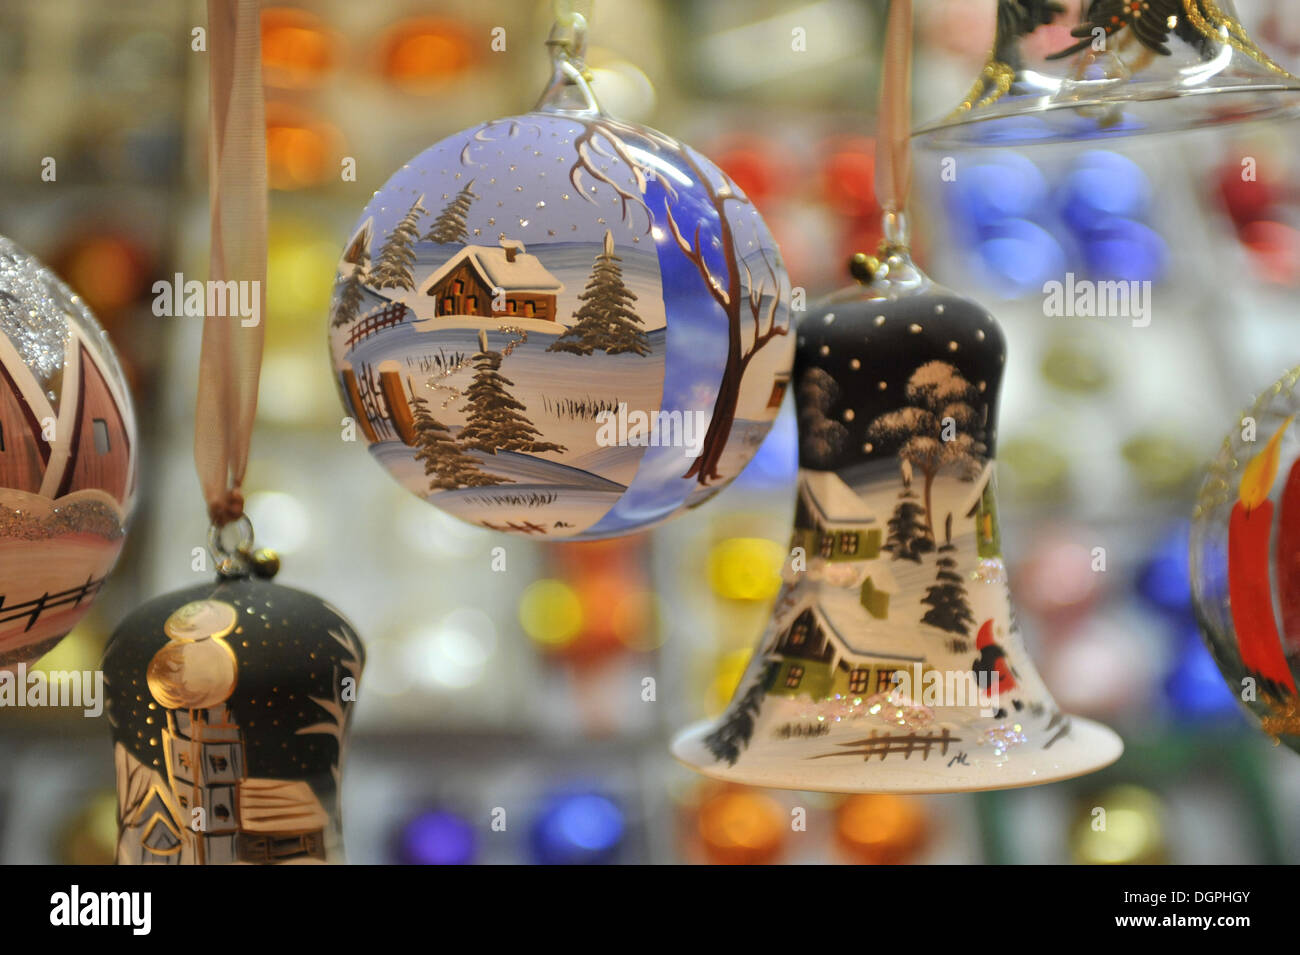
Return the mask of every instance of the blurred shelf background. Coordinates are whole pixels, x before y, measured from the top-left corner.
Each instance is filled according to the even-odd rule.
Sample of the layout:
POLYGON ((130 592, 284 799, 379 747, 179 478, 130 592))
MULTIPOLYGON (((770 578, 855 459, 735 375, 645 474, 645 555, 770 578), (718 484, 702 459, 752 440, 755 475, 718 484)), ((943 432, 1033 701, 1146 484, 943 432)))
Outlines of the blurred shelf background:
MULTIPOLYGON (((325 595, 355 622, 370 650, 345 777, 345 836, 352 861, 831 862, 1300 862, 1300 760, 1247 726, 1201 645, 1188 609, 1185 531, 1201 469, 1251 397, 1300 359, 1293 300, 1300 283, 1300 126, 1279 125, 1071 148, 918 156, 914 191, 920 259, 936 279, 984 302, 1003 320, 1011 347, 1000 429, 1000 501, 1013 584, 1036 662, 1064 707, 1111 722, 1129 745, 1121 763, 1097 776, 1032 791, 924 798, 849 798, 715 788, 672 763, 665 746, 674 730, 722 708, 767 620, 793 511, 795 429, 790 406, 743 477, 691 517, 621 543, 546 546, 466 527, 411 498, 341 434, 342 413, 328 369, 325 318, 338 253, 365 200, 410 156, 467 124, 530 109, 545 80, 550 3, 489 0, 368 4, 320 0, 263 6, 272 200, 268 333, 259 425, 246 489, 259 540, 284 556, 283 582, 325 595), (1150 324, 1046 315, 1043 284, 1064 275, 1153 282, 1150 324), (1103 840, 1087 826, 1097 804, 1125 821, 1103 840), (1241 188, 1244 157, 1255 158, 1260 181, 1241 188), (1106 570, 1093 572, 1094 547, 1105 547, 1106 570)), ((207 533, 190 451, 199 321, 152 315, 152 284, 177 272, 206 276, 206 54, 191 49, 204 4, 149 0, 123 6, 75 0, 10 0, 0 13, 0 229, 56 267, 91 303, 116 340, 132 379, 142 428, 142 506, 119 568, 91 616, 43 664, 52 669, 93 668, 112 625, 141 599, 199 581, 191 558, 207 533), (44 157, 57 160, 57 181, 40 180, 44 157)), ((878 238, 871 155, 883 4, 874 0, 596 0, 590 60, 609 110, 671 131, 721 164, 755 200, 781 244, 794 282, 813 300, 847 282, 846 258, 878 238), (806 30, 807 50, 791 51, 792 29, 806 30)), ((112 854, 112 760, 106 725, 73 712, 0 711, 0 862, 104 861, 112 854)), ((991 40, 993 2, 918 0, 917 119, 943 114, 967 89, 991 40)), ((1293 68, 1300 65, 1300 0, 1275 0, 1241 10, 1258 41, 1293 68)))

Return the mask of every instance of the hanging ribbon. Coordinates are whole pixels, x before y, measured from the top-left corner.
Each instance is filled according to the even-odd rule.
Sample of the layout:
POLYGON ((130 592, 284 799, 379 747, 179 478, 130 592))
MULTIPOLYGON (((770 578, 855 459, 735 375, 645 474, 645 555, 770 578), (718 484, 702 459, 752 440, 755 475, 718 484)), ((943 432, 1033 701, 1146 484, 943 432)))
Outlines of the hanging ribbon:
POLYGON ((210 76, 209 174, 211 231, 210 282, 235 283, 224 287, 255 290, 258 322, 245 326, 234 307, 226 307, 227 315, 208 314, 204 320, 195 421, 195 463, 212 524, 218 528, 243 516, 242 482, 245 474, 257 400, 264 331, 267 242, 267 188, 264 105, 260 50, 260 14, 258 0, 208 0, 210 76))
POLYGON ((875 179, 877 198, 886 215, 900 215, 905 212, 910 190, 912 169, 910 152, 912 33, 913 9, 912 0, 891 0, 886 29, 878 122, 875 179))

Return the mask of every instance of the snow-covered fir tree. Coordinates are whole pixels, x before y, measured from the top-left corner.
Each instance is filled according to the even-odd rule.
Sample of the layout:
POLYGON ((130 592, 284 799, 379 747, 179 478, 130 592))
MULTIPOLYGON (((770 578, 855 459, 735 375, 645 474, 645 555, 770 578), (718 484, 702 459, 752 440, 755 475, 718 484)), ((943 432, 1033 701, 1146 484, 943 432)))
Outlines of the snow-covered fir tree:
POLYGON ((467 217, 473 201, 481 197, 472 191, 474 180, 470 180, 444 208, 437 218, 424 239, 440 244, 467 243, 469 238, 467 223, 467 217))
POLYGON ((365 273, 365 265, 359 261, 353 265, 352 271, 344 281, 334 312, 331 324, 337 326, 349 324, 357 318, 364 299, 365 273))
POLYGON ((426 476, 430 476, 429 490, 452 490, 464 487, 474 487, 513 482, 510 478, 492 476, 481 470, 476 460, 460 448, 446 426, 436 420, 429 409, 428 403, 422 396, 413 399, 416 446, 415 458, 423 463, 426 476))
POLYGON ((414 244, 418 236, 418 221, 426 212, 422 202, 424 197, 420 196, 389 234, 377 257, 370 275, 370 284, 376 288, 389 288, 414 289, 413 267, 415 262, 414 244))
POLYGON ((500 351, 489 350, 485 331, 479 330, 480 351, 472 358, 475 369, 474 379, 464 393, 469 403, 460 410, 468 413, 468 420, 460 435, 460 441, 464 447, 494 454, 500 451, 539 453, 548 451, 561 452, 567 450, 564 446, 537 440, 541 433, 523 413, 527 408, 508 391, 515 384, 500 373, 503 357, 500 351))
POLYGON ((929 534, 925 520, 925 509, 917 502, 915 493, 909 489, 900 494, 898 503, 888 524, 888 539, 882 549, 890 552, 895 560, 907 560, 917 563, 921 563, 921 555, 934 551, 934 543, 929 534))
POLYGON ((547 350, 589 355, 598 350, 610 354, 633 353, 645 357, 650 351, 648 338, 639 326, 644 324, 631 305, 638 298, 623 281, 620 257, 616 254, 612 231, 606 230, 603 251, 596 256, 591 274, 584 290, 578 297, 581 304, 574 316, 575 322, 547 350))
POLYGON ((974 622, 974 618, 970 609, 962 576, 957 570, 957 563, 952 555, 956 548, 949 542, 940 548, 935 584, 928 588, 922 604, 930 608, 922 618, 922 622, 954 634, 967 635, 974 622))

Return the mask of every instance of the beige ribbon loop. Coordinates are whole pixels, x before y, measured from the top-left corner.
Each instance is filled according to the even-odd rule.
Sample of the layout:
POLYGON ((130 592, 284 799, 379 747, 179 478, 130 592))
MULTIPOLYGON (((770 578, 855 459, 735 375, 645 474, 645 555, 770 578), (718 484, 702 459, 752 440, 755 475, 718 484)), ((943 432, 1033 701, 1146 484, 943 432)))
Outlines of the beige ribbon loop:
MULTIPOLYGON (((208 0, 210 79, 209 176, 211 229, 210 280, 256 289, 258 323, 244 326, 238 314, 206 315, 203 329, 195 423, 195 463, 212 522, 219 527, 243 515, 242 487, 256 409, 264 333, 267 224, 267 190, 264 105, 260 51, 260 16, 258 0, 208 0)), ((214 297, 218 301, 240 300, 229 293, 214 297)))
POLYGON ((912 169, 910 150, 913 0, 891 0, 886 30, 878 122, 875 179, 877 198, 885 214, 905 212, 910 190, 912 169))

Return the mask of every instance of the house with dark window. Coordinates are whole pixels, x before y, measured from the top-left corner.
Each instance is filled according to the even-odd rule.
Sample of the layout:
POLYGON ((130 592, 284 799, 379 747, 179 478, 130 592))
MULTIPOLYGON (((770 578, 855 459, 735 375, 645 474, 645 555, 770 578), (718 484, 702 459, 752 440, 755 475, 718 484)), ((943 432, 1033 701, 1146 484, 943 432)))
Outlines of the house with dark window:
POLYGON ((565 287, 542 264, 536 256, 527 254, 523 242, 503 238, 498 247, 469 245, 461 249, 420 285, 419 294, 434 299, 434 317, 455 316, 514 317, 557 322, 557 296, 565 287))
POLYGON ((990 460, 985 465, 966 500, 963 510, 965 518, 974 521, 978 555, 982 558, 1001 558, 1001 542, 997 516, 994 471, 995 462, 990 460))
POLYGON ((795 544, 803 547, 809 557, 818 557, 828 560, 871 560, 879 555, 883 537, 881 524, 874 513, 852 489, 833 471, 816 471, 805 469, 800 472, 795 519, 795 544))
POLYGON ((79 343, 78 388, 70 441, 71 456, 66 464, 57 493, 59 497, 82 488, 99 488, 109 493, 122 504, 127 500, 131 475, 131 453, 129 432, 119 404, 94 357, 84 343, 79 343))
POLYGON ((817 600, 808 599, 794 608, 766 653, 769 662, 767 692, 792 698, 803 696, 819 701, 835 695, 855 696, 889 692, 899 671, 921 663, 924 672, 924 657, 898 627, 872 626, 870 613, 850 593, 842 600, 822 593, 817 600))
POLYGON ((11 488, 35 494, 40 491, 51 448, 43 438, 39 422, 7 368, 0 362, 0 487, 11 488))

